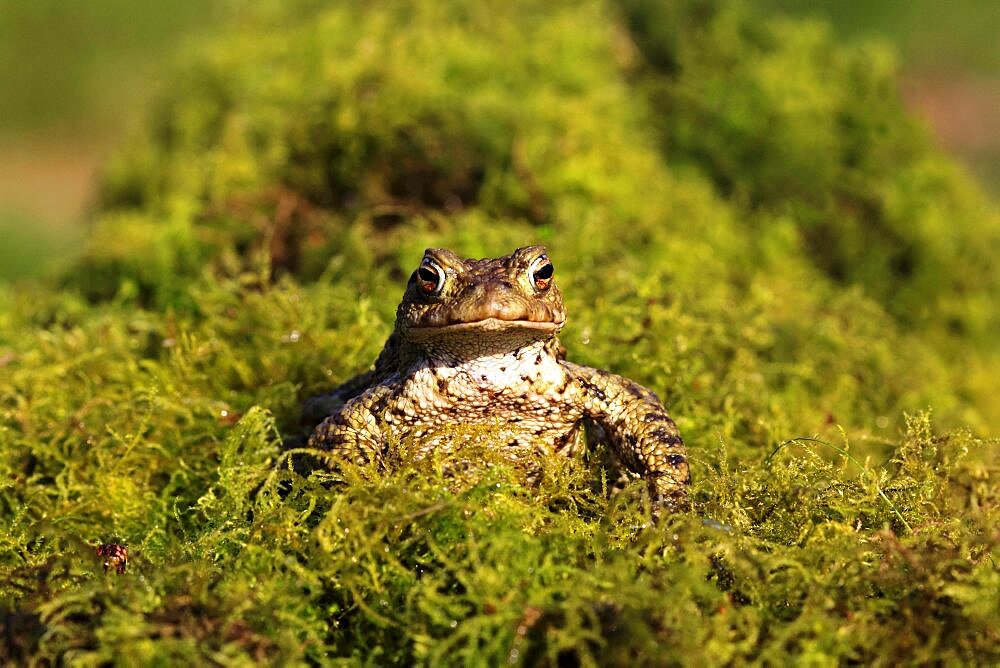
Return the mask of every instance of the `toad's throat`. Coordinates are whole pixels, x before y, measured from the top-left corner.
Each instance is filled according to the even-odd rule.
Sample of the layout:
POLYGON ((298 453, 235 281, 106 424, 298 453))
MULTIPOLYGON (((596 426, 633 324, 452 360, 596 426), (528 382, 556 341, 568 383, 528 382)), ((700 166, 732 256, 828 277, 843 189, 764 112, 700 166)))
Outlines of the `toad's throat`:
POLYGON ((550 321, 540 322, 525 320, 505 320, 497 318, 487 318, 482 320, 434 326, 410 327, 403 332, 404 339, 424 349, 432 356, 437 355, 455 360, 468 360, 486 356, 503 355, 530 345, 548 340, 557 335, 563 323, 550 321))

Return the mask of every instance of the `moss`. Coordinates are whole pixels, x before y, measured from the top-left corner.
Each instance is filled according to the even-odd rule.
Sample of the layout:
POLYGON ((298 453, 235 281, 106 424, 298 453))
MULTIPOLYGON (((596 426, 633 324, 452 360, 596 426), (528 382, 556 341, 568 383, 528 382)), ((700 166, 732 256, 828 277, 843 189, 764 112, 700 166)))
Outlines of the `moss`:
POLYGON ((896 87, 894 57, 876 45, 848 50, 836 48, 826 25, 782 20, 762 21, 742 4, 729 2, 651 3, 622 0, 623 13, 646 60, 638 69, 640 84, 650 98, 664 156, 674 165, 690 165, 708 177, 744 211, 749 225, 767 225, 773 216, 790 215, 796 223, 805 250, 819 268, 839 282, 859 283, 894 316, 911 326, 960 328, 983 335, 997 328, 995 316, 976 303, 982 293, 998 294, 991 259, 1000 247, 996 215, 948 161, 940 158, 917 123, 905 117, 896 87))
POLYGON ((489 7, 415 2, 372 7, 263 4, 181 67, 143 132, 107 168, 92 236, 59 280, 0 292, 0 615, 5 660, 146 661, 602 664, 708 662, 994 662, 1000 660, 998 444, 987 437, 1000 412, 994 390, 996 270, 990 262, 996 213, 902 113, 882 54, 836 47, 817 25, 762 19, 731 3, 680 2, 665 5, 509 2, 489 7), (390 471, 325 471, 322 454, 301 451, 300 403, 371 363, 384 340, 405 275, 425 246, 444 246, 482 257, 539 241, 549 244, 571 316, 564 340, 574 359, 631 376, 664 396, 690 446, 695 512, 649 527, 641 485, 608 498, 597 462, 540 458, 541 481, 498 455, 487 429, 458 453, 412 462, 404 446, 390 471), (128 574, 105 575, 93 548, 111 540, 129 545, 128 574))

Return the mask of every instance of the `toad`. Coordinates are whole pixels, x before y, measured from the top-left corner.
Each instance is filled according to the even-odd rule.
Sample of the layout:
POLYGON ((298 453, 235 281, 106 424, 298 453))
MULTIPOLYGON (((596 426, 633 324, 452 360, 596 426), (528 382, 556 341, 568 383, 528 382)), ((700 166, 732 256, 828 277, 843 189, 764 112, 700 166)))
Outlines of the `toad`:
POLYGON ((557 337, 566 317, 562 296, 553 279, 555 269, 543 246, 530 246, 496 259, 464 259, 447 249, 428 249, 410 277, 396 315, 395 327, 372 368, 306 404, 305 413, 323 420, 310 436, 309 445, 354 462, 384 464, 391 444, 410 438, 424 454, 447 444, 447 428, 453 424, 494 425, 500 439, 513 453, 539 447, 571 456, 580 450, 579 426, 587 420, 608 443, 620 469, 647 482, 656 512, 687 510, 687 488, 690 478, 685 446, 675 424, 654 392, 622 376, 569 362, 557 337))

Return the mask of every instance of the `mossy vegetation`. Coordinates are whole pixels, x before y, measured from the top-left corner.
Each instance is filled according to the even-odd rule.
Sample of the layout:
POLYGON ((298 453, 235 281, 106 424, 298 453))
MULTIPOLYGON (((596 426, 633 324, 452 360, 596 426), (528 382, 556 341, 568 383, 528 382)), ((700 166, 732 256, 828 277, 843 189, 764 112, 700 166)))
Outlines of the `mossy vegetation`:
POLYGON ((265 3, 180 69, 141 133, 108 167, 88 245, 56 281, 0 290, 0 593, 5 661, 138 661, 600 664, 773 661, 991 663, 1000 660, 1000 458, 992 429, 997 423, 997 212, 900 110, 886 53, 839 48, 817 24, 761 19, 739 4, 693 0, 659 5, 584 3, 265 3), (542 481, 531 483, 480 434, 472 468, 408 459, 405 444, 393 469, 328 471, 301 446, 300 403, 370 364, 385 338, 403 281, 425 246, 443 246, 471 256, 493 256, 536 241, 548 244, 571 315, 564 339, 573 359, 631 376, 663 396, 690 446, 695 511, 649 527, 643 491, 636 486, 610 498, 593 461, 542 460, 542 481), (108 541, 128 544, 131 560, 126 576, 105 575, 93 548, 108 541))

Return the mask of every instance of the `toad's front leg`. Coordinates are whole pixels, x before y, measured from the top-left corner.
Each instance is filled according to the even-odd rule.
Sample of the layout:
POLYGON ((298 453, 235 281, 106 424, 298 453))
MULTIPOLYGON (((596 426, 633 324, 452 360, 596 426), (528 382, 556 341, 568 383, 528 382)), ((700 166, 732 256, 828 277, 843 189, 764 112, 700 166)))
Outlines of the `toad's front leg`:
POLYGON ((576 392, 587 416, 599 424, 608 435, 614 452, 624 467, 647 480, 656 505, 671 512, 688 510, 687 487, 691 480, 684 443, 675 424, 658 398, 653 392, 628 379, 605 371, 564 362, 565 367, 573 379, 576 392))
POLYGON ((336 459, 349 461, 355 464, 364 465, 373 462, 384 466, 387 444, 387 440, 381 429, 386 405, 392 394, 390 390, 383 385, 371 389, 345 404, 339 411, 326 418, 312 433, 309 439, 309 447, 330 451, 336 459))
POLYGON ((368 389, 382 383, 384 379, 392 373, 399 363, 399 352, 402 346, 397 334, 393 333, 388 339, 377 359, 373 368, 354 376, 325 394, 314 396, 307 399, 303 407, 301 418, 303 426, 314 427, 328 417, 341 412, 349 401, 361 395, 368 389))

